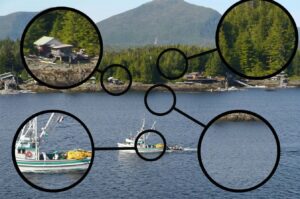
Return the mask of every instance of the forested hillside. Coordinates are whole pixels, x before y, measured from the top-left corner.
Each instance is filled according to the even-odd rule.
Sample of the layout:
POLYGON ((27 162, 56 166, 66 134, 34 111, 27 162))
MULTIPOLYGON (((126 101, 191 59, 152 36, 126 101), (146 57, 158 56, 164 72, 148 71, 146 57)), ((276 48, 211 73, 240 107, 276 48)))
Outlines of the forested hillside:
POLYGON ((20 46, 19 48, 20 43, 19 41, 15 41, 7 39, 5 40, 1 40, 0 43, 0 74, 6 72, 14 71, 15 72, 20 72, 25 69, 23 67, 23 66, 21 63, 20 50, 20 46))
MULTIPOLYGON (((166 80, 159 76, 156 66, 157 57, 164 50, 170 47, 177 47, 189 56, 212 48, 202 44, 214 37, 214 31, 220 15, 211 9, 207 9, 189 4, 181 0, 155 0, 140 7, 108 19, 99 24, 106 46, 101 64, 102 69, 111 64, 121 64, 129 68, 135 81, 149 83, 162 82, 166 80), (114 45, 125 44, 134 44, 131 48, 109 48, 110 44, 114 45), (193 28, 182 28, 181 32, 176 29, 180 26, 179 22, 188 20, 188 26, 193 28), (197 13, 206 16, 205 20, 200 17, 201 21, 197 22, 197 18, 190 18, 197 13), (157 36, 159 32, 169 38, 168 42, 162 42, 164 37, 157 36), (177 20, 171 20, 178 10, 181 14, 177 20), (168 15, 165 22, 160 21, 160 14, 168 15), (171 9, 172 13, 164 12, 157 12, 158 9, 163 10, 171 9), (167 23, 172 24, 172 29, 162 24, 167 23), (135 41, 146 41, 151 45, 147 45, 135 41), (154 16, 148 16, 150 11, 154 16), (193 37, 197 34, 198 40, 193 37), (170 34, 165 32, 172 30, 170 34), (141 47, 135 44, 142 44, 141 47), (136 28, 138 24, 141 28, 136 28), (129 31, 125 35, 124 31, 129 31), (156 40, 157 44, 153 45, 156 40), (184 43, 179 45, 176 43, 184 43), (148 29, 150 27, 157 27, 148 29)), ((271 72, 277 70, 286 60, 290 55, 294 40, 294 32, 285 14, 270 4, 261 6, 262 0, 254 3, 241 7, 227 16, 221 31, 220 44, 223 54, 231 65, 241 72, 248 75, 260 76, 265 71, 271 72)), ((97 47, 98 40, 97 35, 88 21, 72 12, 63 12, 57 11, 45 15, 37 20, 28 31, 24 45, 26 53, 34 52, 33 42, 45 35, 56 37, 64 43, 71 44, 78 48, 84 48, 92 55, 99 51, 97 47)), ((0 73, 7 72, 12 70, 20 74, 26 74, 20 60, 19 41, 7 39, 0 41, 0 73)), ((223 75, 230 70, 221 62, 220 55, 216 52, 189 61, 189 72, 199 71, 208 76, 223 75)), ((299 51, 287 71, 290 76, 300 76, 300 55, 299 51)), ((177 70, 171 67, 175 64, 172 57, 167 57, 165 65, 170 67, 165 70, 177 70)))
MULTIPOLYGON (((202 48, 197 46, 181 45, 175 46, 162 46, 160 47, 148 46, 140 48, 134 48, 126 49, 119 51, 109 51, 105 52, 101 65, 102 70, 106 66, 115 63, 119 63, 129 68, 132 73, 134 81, 142 82, 147 83, 162 82, 166 80, 161 77, 158 73, 156 67, 156 63, 158 55, 164 50, 170 47, 175 47, 180 49, 184 52, 189 56, 208 50, 207 48, 202 48)), ((189 61, 189 65, 188 72, 199 71, 203 73, 208 76, 221 76, 226 74, 226 72, 230 72, 226 66, 222 62, 218 53, 216 52, 197 58, 193 59, 189 61)), ((299 50, 292 64, 288 68, 287 73, 288 71, 289 76, 300 76, 300 53, 299 50)), ((164 65, 170 66, 174 66, 174 61, 173 57, 167 57, 166 59, 170 62, 164 65)), ((176 70, 176 68, 171 68, 168 70, 176 70)), ((178 64, 178 68, 182 68, 182 66, 178 64)))
MULTIPOLYGON (((129 68, 132 73, 134 81, 148 83, 161 82, 166 81, 159 76, 156 67, 156 61, 159 54, 165 49, 171 46, 162 46, 158 47, 150 46, 144 46, 146 47, 125 49, 118 51, 107 49, 106 50, 103 57, 100 68, 103 68, 111 64, 121 64, 129 68)), ((19 47, 19 41, 3 40, 0 43, 0 73, 7 72, 13 70, 19 74, 23 73, 22 77, 26 77, 26 72, 21 63, 19 47)), ((200 71, 209 76, 223 75, 227 72, 229 72, 225 65, 222 63, 218 53, 216 52, 209 55, 203 56, 189 61, 190 66, 188 70, 189 72, 196 71, 200 71)), ((290 76, 300 76, 300 53, 298 50, 296 57, 287 71, 290 76)), ((189 56, 209 49, 207 49, 195 46, 179 45, 177 46, 172 46, 179 48, 189 56)), ((171 57, 167 58, 170 62, 170 66, 174 65, 171 57)))
POLYGON ((223 56, 228 63, 238 71, 249 76, 264 76, 266 73, 271 74, 277 71, 287 63, 291 56, 295 47, 295 30, 291 21, 286 14, 278 7, 266 1, 250 1, 240 5, 232 10, 225 18, 221 28, 221 32, 219 37, 220 41, 219 45, 222 51, 223 56))

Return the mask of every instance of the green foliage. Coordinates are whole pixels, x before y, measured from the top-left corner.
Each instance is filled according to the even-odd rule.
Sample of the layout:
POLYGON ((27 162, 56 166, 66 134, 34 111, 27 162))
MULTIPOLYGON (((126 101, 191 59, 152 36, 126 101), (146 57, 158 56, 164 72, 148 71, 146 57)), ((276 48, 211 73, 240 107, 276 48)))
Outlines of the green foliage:
POLYGON ((19 72, 23 70, 23 67, 21 63, 21 60, 19 48, 20 42, 18 41, 14 41, 7 39, 5 40, 1 40, 0 43, 0 73, 9 72, 13 71, 14 72, 19 72))
POLYGON ((249 76, 265 76, 274 73, 283 67, 287 62, 289 60, 294 49, 295 35, 293 25, 288 16, 278 7, 266 1, 256 0, 252 0, 241 4, 226 16, 224 20, 219 38, 221 51, 223 55, 229 64, 239 72, 249 76))
MULTIPOLYGON (((102 69, 112 64, 121 64, 128 68, 132 75, 133 81, 147 83, 163 83, 168 81, 160 76, 156 68, 156 60, 161 52, 166 49, 172 47, 178 48, 189 56, 208 50, 208 49, 195 46, 188 46, 178 45, 176 46, 147 46, 139 48, 132 48, 116 51, 111 49, 106 51, 99 67, 102 69)), ((19 48, 20 42, 7 39, 0 41, 0 73, 8 72, 12 71, 20 75, 21 79, 28 79, 28 75, 21 62, 19 48)), ((228 71, 227 67, 222 62, 217 52, 189 60, 189 65, 188 72, 193 72, 198 71, 203 73, 208 76, 224 76, 228 71)), ((298 51, 296 56, 287 71, 289 76, 300 76, 300 52, 298 51)), ((118 69, 109 71, 105 78, 112 76, 126 82, 127 78, 127 74, 122 70, 118 69)), ((165 59, 172 63, 172 56, 166 54, 165 59)), ((166 64, 166 70, 170 72, 173 65, 166 64)), ((99 80, 99 72, 96 75, 97 80, 99 80)))
POLYGON ((205 74, 207 76, 214 76, 225 75, 226 69, 226 67, 222 62, 219 56, 219 54, 215 53, 211 55, 207 61, 206 65, 205 74))
MULTIPOLYGON (((107 66, 113 64, 121 64, 128 68, 131 73, 133 77, 133 81, 137 82, 150 83, 155 83, 166 82, 167 80, 160 76, 157 70, 156 66, 156 62, 159 55, 162 51, 168 48, 174 47, 179 49, 183 51, 187 56, 195 54, 200 52, 207 51, 208 49, 195 46, 179 45, 174 46, 146 46, 142 48, 133 48, 125 49, 118 51, 110 50, 105 53, 101 63, 100 68, 103 69, 107 66)), ((203 72, 207 75, 214 76, 221 75, 225 75, 227 68, 223 65, 219 56, 217 53, 213 53, 213 54, 193 59, 189 61, 189 65, 188 72, 198 71, 203 72)), ((172 53, 173 52, 165 53, 161 61, 161 65, 165 74, 172 76, 180 74, 184 68, 184 60, 181 55, 176 52, 172 53)), ((119 75, 116 73, 110 73, 111 76, 117 77, 119 75)))
POLYGON ((289 76, 293 76, 300 77, 300 51, 297 51, 297 53, 294 59, 291 64, 287 69, 287 72, 289 76))
POLYGON ((72 44, 75 48, 75 50, 86 49, 86 51, 90 56, 94 56, 99 55, 100 49, 100 43, 97 32, 92 24, 84 17, 79 14, 72 11, 67 11, 61 10, 59 11, 53 11, 44 15, 39 17, 31 26, 28 30, 24 42, 24 51, 26 52, 35 53, 34 42, 43 36, 50 36, 54 37, 58 39, 62 42, 68 44, 72 44))

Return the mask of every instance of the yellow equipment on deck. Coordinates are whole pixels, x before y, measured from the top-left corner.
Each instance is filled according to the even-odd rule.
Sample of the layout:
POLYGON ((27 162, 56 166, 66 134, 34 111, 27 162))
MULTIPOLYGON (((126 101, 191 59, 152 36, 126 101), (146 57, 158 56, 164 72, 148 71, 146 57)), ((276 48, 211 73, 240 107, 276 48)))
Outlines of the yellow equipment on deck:
POLYGON ((164 148, 164 144, 160 143, 159 143, 155 145, 155 148, 159 148, 160 149, 164 148))
POLYGON ((92 152, 91 151, 87 151, 79 149, 77 150, 72 150, 67 152, 67 159, 70 160, 81 160, 86 158, 90 158, 92 156, 92 152))

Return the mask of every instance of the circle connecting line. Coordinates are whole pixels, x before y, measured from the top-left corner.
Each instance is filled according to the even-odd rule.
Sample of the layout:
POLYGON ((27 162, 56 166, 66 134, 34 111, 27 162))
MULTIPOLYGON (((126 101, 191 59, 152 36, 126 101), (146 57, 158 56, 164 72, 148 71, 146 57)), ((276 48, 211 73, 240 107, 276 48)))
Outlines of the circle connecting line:
POLYGON ((280 143, 279 138, 273 126, 263 117, 256 113, 246 110, 231 110, 233 111, 228 111, 221 114, 212 119, 207 125, 202 132, 199 139, 197 151, 198 159, 201 169, 206 177, 208 178, 208 180, 216 186, 226 191, 241 193, 244 192, 248 192, 256 189, 262 186, 270 180, 271 178, 275 173, 279 164, 280 159, 281 147, 280 143), (258 183, 252 186, 245 188, 232 188, 224 185, 217 180, 213 178, 212 174, 210 174, 208 169, 205 166, 202 154, 202 149, 205 136, 208 132, 211 127, 222 118, 231 114, 238 114, 236 113, 240 114, 240 113, 249 115, 253 118, 256 118, 256 121, 259 121, 266 125, 271 132, 275 141, 276 147, 276 154, 275 161, 273 167, 267 176, 262 180, 258 183))
POLYGON ((101 74, 103 73, 103 70, 102 70, 98 68, 97 68, 96 72, 97 72, 101 74))
POLYGON ((198 54, 197 54, 187 57, 187 59, 192 59, 197 58, 201 56, 207 55, 208 54, 213 53, 219 50, 216 48, 215 49, 207 50, 209 51, 202 52, 198 54))
POLYGON ((206 125, 205 124, 201 122, 184 112, 176 107, 176 95, 173 89, 170 87, 164 84, 158 84, 153 86, 148 89, 145 95, 144 100, 145 105, 149 112, 150 112, 155 115, 159 116, 163 116, 168 114, 172 112, 173 110, 179 113, 185 117, 191 120, 202 127, 204 127, 205 129, 206 125), (151 109, 148 103, 148 99, 150 92, 159 87, 163 88, 163 89, 167 90, 171 93, 173 98, 173 102, 171 106, 167 111, 163 112, 157 112, 151 109))
POLYGON ((192 117, 186 113, 175 107, 174 106, 174 110, 182 115, 187 118, 196 123, 204 128, 206 128, 206 125, 196 119, 192 117))
POLYGON ((97 151, 113 151, 128 150, 135 150, 135 148, 133 147, 95 147, 94 150, 97 151))
POLYGON ((188 61, 195 58, 218 51, 218 49, 216 48, 193 55, 188 57, 183 51, 177 48, 168 48, 159 54, 156 64, 157 68, 157 69, 160 75, 165 78, 169 80, 176 80, 182 78, 186 73, 188 71, 189 63, 188 61), (163 59, 164 54, 172 52, 172 51, 180 55, 184 61, 184 67, 180 73, 181 74, 170 75, 172 74, 167 74, 165 73, 161 64, 161 60, 163 59))
POLYGON ((123 151, 134 150, 138 156, 142 159, 146 161, 156 161, 160 159, 165 153, 168 147, 167 148, 167 143, 165 138, 162 133, 156 130, 152 129, 148 129, 143 131, 136 136, 134 142, 134 147, 97 147, 93 148, 93 152, 98 151, 123 151), (157 147, 148 143, 148 141, 146 145, 146 140, 149 136, 149 134, 154 134, 160 138, 162 142, 163 143, 158 143, 156 144, 163 146, 161 147, 157 147), (155 157, 146 157, 141 154, 145 153, 147 154, 147 153, 151 152, 152 149, 152 153, 156 153, 160 152, 160 154, 155 157))

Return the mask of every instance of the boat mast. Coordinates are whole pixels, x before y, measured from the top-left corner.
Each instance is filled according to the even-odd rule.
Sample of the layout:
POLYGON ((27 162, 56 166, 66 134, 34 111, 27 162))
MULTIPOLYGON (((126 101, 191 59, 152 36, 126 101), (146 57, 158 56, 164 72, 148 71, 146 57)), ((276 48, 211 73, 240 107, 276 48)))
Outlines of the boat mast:
POLYGON ((41 128, 41 132, 42 131, 39 137, 41 139, 45 136, 46 136, 53 131, 55 127, 58 123, 62 122, 63 118, 64 117, 59 114, 53 113, 52 112, 45 126, 41 128))
POLYGON ((151 127, 152 130, 155 130, 156 121, 154 121, 151 127))
MULTIPOLYGON (((29 133, 32 133, 33 127, 33 123, 31 120, 28 125, 25 125, 22 129, 20 137, 17 142, 16 147, 16 148, 20 148, 18 147, 20 146, 22 142, 26 137, 29 133), (27 126, 27 130, 26 128, 27 126)), ((32 135, 31 136, 32 138, 32 135)))
POLYGON ((32 122, 34 123, 32 124, 33 128, 34 139, 35 147, 35 159, 38 160, 39 160, 39 143, 38 139, 37 124, 37 117, 35 117, 32 122))

